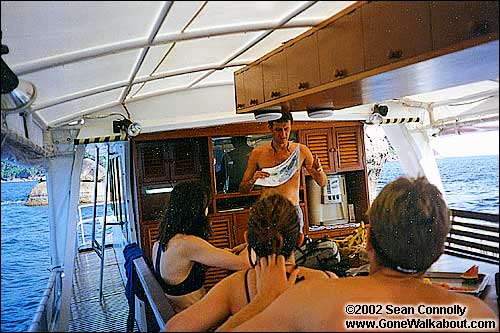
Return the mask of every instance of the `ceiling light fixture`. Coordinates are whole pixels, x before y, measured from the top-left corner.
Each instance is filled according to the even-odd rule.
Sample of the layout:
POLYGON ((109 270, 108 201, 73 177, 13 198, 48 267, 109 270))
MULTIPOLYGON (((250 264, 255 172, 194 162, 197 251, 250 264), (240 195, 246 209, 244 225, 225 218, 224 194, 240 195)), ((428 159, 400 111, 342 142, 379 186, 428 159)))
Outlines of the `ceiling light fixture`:
POLYGON ((260 110, 254 111, 254 116, 256 120, 264 122, 265 121, 272 121, 281 118, 282 114, 280 110, 272 109, 273 110, 267 109, 264 109, 260 110))
POLYGON ((121 120, 117 120, 113 121, 113 133, 118 134, 124 131, 131 137, 134 137, 140 134, 142 128, 140 124, 136 122, 132 122, 132 121, 124 117, 125 118, 121 120))
POLYGON ((333 115, 334 111, 330 108, 311 108, 306 110, 309 118, 316 118, 314 119, 321 118, 325 118, 330 116, 333 115))
POLYGON ((374 104, 373 109, 373 113, 369 115, 369 116, 365 123, 368 124, 378 125, 379 124, 383 121, 388 112, 388 107, 385 105, 374 104))
MULTIPOLYGON (((30 82, 23 80, 19 80, 17 76, 9 67, 2 58, 1 61, 1 112, 10 113, 20 113, 27 109, 32 104, 36 97, 37 91, 34 85, 30 82)), ((5 45, 1 44, 1 56, 9 53, 9 48, 5 45)))

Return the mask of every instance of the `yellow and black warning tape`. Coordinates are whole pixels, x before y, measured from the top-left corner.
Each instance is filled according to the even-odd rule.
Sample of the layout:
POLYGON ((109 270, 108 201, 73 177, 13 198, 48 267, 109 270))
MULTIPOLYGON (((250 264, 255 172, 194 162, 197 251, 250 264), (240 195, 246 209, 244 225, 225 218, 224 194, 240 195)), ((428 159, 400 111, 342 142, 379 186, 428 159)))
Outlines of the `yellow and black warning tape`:
POLYGON ((119 134, 121 135, 104 136, 100 137, 82 138, 78 139, 74 139, 74 144, 77 145, 85 144, 98 143, 102 143, 118 141, 126 141, 127 139, 127 134, 119 134))
POLYGON ((383 120, 382 120, 381 124, 397 124, 415 122, 420 122, 420 117, 407 117, 405 118, 387 118, 383 120))

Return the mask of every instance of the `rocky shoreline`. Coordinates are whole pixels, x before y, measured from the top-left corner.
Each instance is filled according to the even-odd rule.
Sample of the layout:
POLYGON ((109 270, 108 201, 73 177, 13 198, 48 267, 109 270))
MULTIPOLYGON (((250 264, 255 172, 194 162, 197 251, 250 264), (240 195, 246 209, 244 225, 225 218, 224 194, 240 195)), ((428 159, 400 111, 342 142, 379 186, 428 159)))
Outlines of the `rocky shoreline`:
MULTIPOLYGON (((44 180, 35 185, 29 194, 27 199, 25 203, 26 206, 44 206, 48 205, 48 199, 47 184, 44 180)), ((94 194, 94 182, 82 181, 80 184, 80 197, 79 203, 81 204, 92 203, 94 194)), ((102 182, 98 182, 98 191, 97 202, 103 202, 104 198, 105 184, 102 182)))
MULTIPOLYGON (((44 177, 28 177, 24 178, 2 179, 2 182, 23 182, 36 181, 38 182, 31 190, 25 203, 26 206, 44 206, 48 205, 48 196, 46 178, 44 177)), ((93 202, 94 190, 94 174, 95 162, 90 159, 84 159, 83 161, 82 170, 80 178, 80 197, 79 204, 91 203, 93 202)), ((103 182, 105 170, 103 166, 99 166, 98 191, 97 202, 103 202, 104 200, 105 183, 103 182)))

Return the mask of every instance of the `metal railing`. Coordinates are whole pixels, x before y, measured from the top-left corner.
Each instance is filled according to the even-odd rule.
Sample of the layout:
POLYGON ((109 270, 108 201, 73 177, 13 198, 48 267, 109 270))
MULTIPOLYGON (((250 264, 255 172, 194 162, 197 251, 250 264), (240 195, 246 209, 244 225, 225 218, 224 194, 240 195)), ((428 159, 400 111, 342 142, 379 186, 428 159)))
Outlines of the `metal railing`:
MULTIPOLYGON (((78 249, 84 249, 91 248, 91 241, 86 239, 92 235, 86 235, 85 229, 85 225, 93 225, 93 217, 83 218, 82 209, 92 207, 95 205, 91 203, 92 204, 82 204, 78 206, 79 218, 77 225, 77 230, 79 230, 80 241, 78 243, 78 249)), ((98 216, 94 219, 99 223, 101 230, 104 225, 104 216, 98 216)), ((107 218, 111 220, 111 222, 116 222, 116 218, 112 215, 108 215, 107 218)), ((97 203, 97 206, 104 206, 104 203, 97 203)), ((107 236, 112 236, 112 230, 107 236)), ((110 203, 108 203, 108 207, 112 207, 110 203)), ((108 223, 107 227, 112 225, 108 223)))
POLYGON ((62 277, 61 275, 63 271, 61 268, 53 268, 48 283, 41 300, 38 306, 28 331, 31 332, 52 332, 59 313, 62 286, 62 277))
POLYGON ((499 265, 499 214, 481 213, 451 209, 450 213, 452 226, 449 234, 446 240, 445 247, 445 253, 465 258, 477 260, 499 265))

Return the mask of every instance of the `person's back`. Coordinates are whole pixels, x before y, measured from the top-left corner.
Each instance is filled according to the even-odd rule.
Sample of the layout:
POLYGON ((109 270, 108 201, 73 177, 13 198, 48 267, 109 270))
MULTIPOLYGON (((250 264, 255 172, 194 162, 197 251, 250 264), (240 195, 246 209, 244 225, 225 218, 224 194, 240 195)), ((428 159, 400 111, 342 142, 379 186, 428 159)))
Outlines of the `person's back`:
MULTIPOLYGON (((277 193, 266 198, 262 198, 252 206, 249 218, 248 232, 245 236, 248 240, 247 254, 252 265, 256 265, 257 258, 273 253, 283 253, 288 258, 286 271, 290 272, 296 268, 293 251, 303 240, 303 234, 299 233, 299 218, 296 210, 290 201, 277 193)), ((256 269, 248 269, 236 272, 222 280, 211 289, 205 297, 188 309, 173 317, 166 325, 166 331, 206 331, 214 328, 229 316, 235 314, 249 303, 257 295, 256 269), (203 312, 203 316, 198 315, 203 312)), ((298 282, 313 280, 324 280, 329 281, 337 278, 334 273, 301 267, 298 282)))
POLYGON ((206 270, 206 266, 212 266, 235 270, 243 269, 248 267, 248 260, 233 254, 226 250, 215 247, 207 241, 210 230, 210 226, 207 216, 207 209, 209 201, 208 190, 197 181, 186 181, 176 185, 172 192, 169 205, 165 217, 161 222, 159 240, 154 243, 152 251, 152 258, 156 274, 161 278, 160 282, 163 290, 177 312, 189 307, 205 295, 204 283, 206 270))
MULTIPOLYGON (((319 331, 349 331, 355 327, 350 325, 367 325, 358 329, 369 329, 371 325, 382 330, 397 327, 396 325, 406 325, 399 328, 417 328, 425 327, 430 330, 437 325, 442 325, 442 318, 448 322, 455 321, 449 327, 460 328, 466 318, 470 326, 471 320, 494 320, 495 316, 491 309, 477 297, 453 292, 425 282, 421 279, 410 279, 399 276, 394 276, 392 271, 386 270, 369 276, 352 278, 344 278, 326 282, 318 280, 305 282, 301 287, 300 293, 288 299, 284 293, 282 302, 289 304, 288 310, 292 312, 298 311, 297 318, 287 330, 301 331, 313 329, 319 331), (298 299, 309 299, 315 302, 298 303, 298 299), (311 314, 311 322, 306 318, 311 314), (429 324, 429 318, 435 321, 429 324)), ((264 318, 259 318, 266 321, 266 330, 275 328, 264 318)), ((467 326, 462 326, 462 331, 466 331, 467 326)), ((498 327, 498 323, 494 326, 489 328, 498 327)))
POLYGON ((409 330, 413 329, 428 330, 444 328, 457 331, 467 331, 475 329, 498 331, 498 319, 492 310, 481 300, 473 296, 459 294, 428 283, 423 278, 426 270, 438 259, 443 250, 445 240, 450 228, 448 209, 440 191, 421 176, 416 179, 399 178, 385 186, 372 204, 368 212, 369 223, 367 249, 370 260, 370 275, 365 277, 350 277, 329 281, 311 280, 289 287, 290 283, 283 275, 280 265, 263 265, 259 292, 255 299, 259 298, 259 302, 252 302, 223 325, 220 330, 249 331, 315 331, 386 330, 390 329, 409 330))

